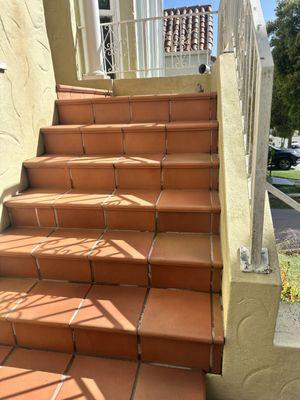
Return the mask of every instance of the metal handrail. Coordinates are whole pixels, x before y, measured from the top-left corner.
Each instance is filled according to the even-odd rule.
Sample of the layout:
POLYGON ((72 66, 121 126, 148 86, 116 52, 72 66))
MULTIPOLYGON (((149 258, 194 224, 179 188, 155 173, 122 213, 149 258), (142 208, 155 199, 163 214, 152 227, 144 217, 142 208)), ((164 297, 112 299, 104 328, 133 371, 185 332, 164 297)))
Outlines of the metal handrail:
POLYGON ((266 179, 268 156, 268 145, 272 96, 273 74, 274 66, 263 14, 259 0, 221 0, 219 11, 218 53, 233 52, 235 56, 238 84, 242 110, 247 169, 251 184, 249 192, 251 216, 250 249, 241 248, 241 269, 247 272, 251 271, 263 273, 269 272, 267 249, 262 249, 266 184, 266 179))

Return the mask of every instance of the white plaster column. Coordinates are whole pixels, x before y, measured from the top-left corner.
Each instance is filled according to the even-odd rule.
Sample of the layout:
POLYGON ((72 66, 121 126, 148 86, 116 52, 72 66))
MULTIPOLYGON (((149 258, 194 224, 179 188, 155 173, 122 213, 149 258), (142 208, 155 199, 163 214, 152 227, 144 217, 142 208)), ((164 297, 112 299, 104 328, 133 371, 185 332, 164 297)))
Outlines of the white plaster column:
POLYGON ((89 79, 106 78, 105 74, 103 70, 103 62, 101 50, 101 39, 100 24, 98 4, 98 0, 82 0, 79 2, 80 8, 80 14, 82 33, 84 56, 86 72, 84 76, 85 79, 89 79))

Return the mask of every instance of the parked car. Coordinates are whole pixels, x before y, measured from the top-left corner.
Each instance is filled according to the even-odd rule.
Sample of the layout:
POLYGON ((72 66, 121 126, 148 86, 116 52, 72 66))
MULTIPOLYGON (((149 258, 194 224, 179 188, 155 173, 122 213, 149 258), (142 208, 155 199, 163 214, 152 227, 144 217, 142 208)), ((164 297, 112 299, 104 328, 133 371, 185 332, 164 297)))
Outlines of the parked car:
POLYGON ((280 148, 273 146, 269 145, 269 158, 268 167, 271 168, 277 168, 283 170, 288 170, 293 166, 295 166, 300 163, 300 152, 294 149, 280 148))
POLYGON ((300 151, 300 142, 294 141, 292 141, 291 146, 292 149, 299 149, 300 151))

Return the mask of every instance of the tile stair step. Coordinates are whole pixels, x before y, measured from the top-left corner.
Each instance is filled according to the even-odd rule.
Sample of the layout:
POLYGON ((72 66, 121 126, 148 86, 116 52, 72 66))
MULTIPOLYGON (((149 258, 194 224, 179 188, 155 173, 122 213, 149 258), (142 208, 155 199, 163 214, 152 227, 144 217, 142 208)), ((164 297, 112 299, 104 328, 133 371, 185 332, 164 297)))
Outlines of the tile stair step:
POLYGON ((110 399, 127 400, 131 399, 140 400, 154 400, 158 399, 171 400, 175 398, 190 400, 205 400, 205 386, 204 375, 202 371, 188 370, 146 364, 133 361, 86 356, 76 354, 73 358, 71 354, 48 351, 0 346, 0 398, 48 399, 63 400, 74 398, 97 399, 103 398, 110 399), (10 385, 6 384, 9 378, 10 385))
POLYGON ((164 123, 176 121, 199 121, 216 120, 216 93, 191 93, 193 94, 140 96, 123 96, 88 99, 56 100, 60 123, 64 125, 77 124, 87 125, 94 124, 109 124, 122 123, 120 124, 151 122, 160 122, 164 123))
POLYGON ((43 135, 45 151, 48 154, 92 155, 115 154, 180 153, 217 153, 217 137, 218 125, 217 121, 209 121, 205 122, 183 122, 159 123, 121 124, 64 125, 58 125, 42 128, 41 131, 43 135))
POLYGON ((31 187, 51 190, 56 189, 68 190, 72 188, 79 190, 114 190, 115 188, 126 189, 207 189, 218 190, 218 172, 219 162, 216 154, 196 153, 183 153, 181 154, 154 154, 123 156, 81 156, 83 157, 45 155, 28 160, 24 162, 31 187))
POLYGON ((30 189, 4 202, 10 212, 12 224, 19 226, 104 229, 118 229, 146 231, 155 231, 156 227, 158 231, 192 232, 207 233, 219 233, 220 204, 217 191, 203 190, 135 190, 117 189, 113 192, 109 191, 96 192, 72 190, 64 192, 64 190, 48 191, 44 189, 30 189))
POLYGON ((155 236, 155 232, 121 231, 105 231, 97 229, 72 229, 10 228, 0 235, 0 272, 2 276, 23 277, 60 280, 76 282, 96 282, 112 284, 124 284, 146 286, 200 290, 206 292, 220 292, 222 262, 220 248, 220 240, 218 235, 190 233, 159 233, 155 236))
POLYGON ((24 348, 55 351, 70 353, 74 351, 80 354, 136 360, 140 357, 142 361, 202 369, 206 371, 217 372, 221 362, 221 352, 223 341, 220 296, 186 290, 150 289, 132 286, 93 285, 50 281, 38 281, 34 286, 26 280, 23 286, 12 279, 0 278, 1 297, 11 296, 11 300, 2 305, 1 321, 11 325, 11 329, 15 335, 16 344, 24 348))

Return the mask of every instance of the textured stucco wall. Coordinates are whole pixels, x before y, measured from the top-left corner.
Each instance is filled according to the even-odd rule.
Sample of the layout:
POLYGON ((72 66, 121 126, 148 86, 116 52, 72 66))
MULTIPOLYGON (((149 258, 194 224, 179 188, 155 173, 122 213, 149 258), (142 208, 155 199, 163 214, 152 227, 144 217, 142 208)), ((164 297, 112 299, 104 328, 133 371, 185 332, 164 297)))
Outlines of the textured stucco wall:
POLYGON ((0 74, 0 207, 0 228, 3 229, 8 223, 8 217, 3 207, 3 200, 18 190, 21 180, 21 185, 26 185, 25 177, 22 177, 22 161, 36 155, 38 148, 40 126, 51 125, 54 116, 55 82, 50 49, 46 32, 43 5, 42 0, 0 0, 0 61, 7 63, 8 69, 4 74, 0 74))
POLYGON ((172 77, 149 78, 131 79, 114 79, 113 92, 115 96, 124 95, 134 95, 174 93, 192 93, 197 91, 199 83, 207 93, 211 90, 211 75, 198 75, 187 75, 172 77))
POLYGON ((215 80, 211 87, 217 86, 218 95, 219 144, 220 164, 220 198, 222 210, 221 221, 221 235, 224 271, 223 269, 222 291, 226 342, 224 347, 222 376, 207 375, 208 400, 300 400, 300 349, 274 346, 273 342, 280 295, 280 276, 271 216, 268 201, 266 201, 264 230, 264 247, 269 248, 270 265, 273 270, 270 275, 247 274, 240 272, 238 250, 241 245, 249 246, 250 214, 247 190, 247 179, 245 167, 240 107, 237 88, 234 58, 232 54, 225 54, 220 56, 218 63, 212 76, 215 80))

